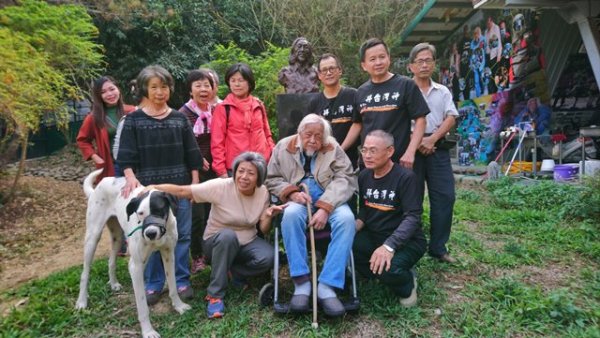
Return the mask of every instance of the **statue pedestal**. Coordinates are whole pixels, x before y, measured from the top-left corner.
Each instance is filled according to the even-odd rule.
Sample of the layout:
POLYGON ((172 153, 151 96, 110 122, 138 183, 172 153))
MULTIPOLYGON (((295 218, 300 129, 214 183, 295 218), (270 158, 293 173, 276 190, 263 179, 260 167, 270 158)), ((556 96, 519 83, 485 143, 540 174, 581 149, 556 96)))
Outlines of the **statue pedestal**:
POLYGON ((310 102, 321 93, 305 93, 301 94, 283 94, 277 95, 276 107, 277 115, 277 124, 279 132, 279 140, 284 138, 297 132, 297 128, 302 118, 311 113, 308 110, 310 102))

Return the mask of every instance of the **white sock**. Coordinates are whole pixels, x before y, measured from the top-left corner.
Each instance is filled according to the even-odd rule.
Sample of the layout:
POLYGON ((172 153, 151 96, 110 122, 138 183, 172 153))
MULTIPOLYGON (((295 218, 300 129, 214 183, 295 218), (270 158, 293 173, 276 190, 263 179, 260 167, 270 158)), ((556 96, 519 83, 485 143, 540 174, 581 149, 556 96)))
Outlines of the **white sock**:
POLYGON ((298 285, 295 281, 294 284, 295 288, 294 293, 294 295, 310 295, 311 291, 311 285, 310 281, 306 281, 298 285))
POLYGON ((318 285, 318 289, 317 292, 318 298, 323 299, 332 298, 337 296, 335 292, 331 287, 326 284, 320 282, 318 285))

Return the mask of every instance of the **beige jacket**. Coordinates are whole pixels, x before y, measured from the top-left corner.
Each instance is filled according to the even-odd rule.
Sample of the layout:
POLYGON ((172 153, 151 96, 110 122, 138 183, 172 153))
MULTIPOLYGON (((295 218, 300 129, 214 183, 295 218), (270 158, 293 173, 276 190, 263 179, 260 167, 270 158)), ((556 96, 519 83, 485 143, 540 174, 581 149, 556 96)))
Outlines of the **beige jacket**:
MULTIPOLYGON (((346 203, 357 190, 357 175, 353 170, 352 165, 344 151, 334 138, 330 137, 329 144, 323 146, 316 158, 313 176, 325 191, 318 201, 312 201, 315 206, 330 213, 341 204, 346 203)), ((270 192, 276 195, 284 203, 288 201, 290 194, 300 190, 297 185, 305 175, 301 158, 301 153, 298 134, 281 139, 275 147, 269 162, 267 178, 265 183, 270 192)))

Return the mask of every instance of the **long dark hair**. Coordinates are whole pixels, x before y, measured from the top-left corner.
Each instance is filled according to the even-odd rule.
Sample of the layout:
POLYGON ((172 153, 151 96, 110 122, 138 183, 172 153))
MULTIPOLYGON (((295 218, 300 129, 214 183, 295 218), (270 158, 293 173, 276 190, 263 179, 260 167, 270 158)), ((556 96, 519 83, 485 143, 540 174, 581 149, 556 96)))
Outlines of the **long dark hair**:
POLYGON ((91 112, 93 115, 94 121, 98 128, 103 128, 106 124, 106 108, 102 99, 102 88, 105 82, 110 82, 118 88, 120 93, 116 108, 117 119, 120 119, 124 114, 124 107, 121 90, 117 85, 117 83, 115 79, 109 76, 103 76, 93 81, 92 92, 92 105, 91 112))

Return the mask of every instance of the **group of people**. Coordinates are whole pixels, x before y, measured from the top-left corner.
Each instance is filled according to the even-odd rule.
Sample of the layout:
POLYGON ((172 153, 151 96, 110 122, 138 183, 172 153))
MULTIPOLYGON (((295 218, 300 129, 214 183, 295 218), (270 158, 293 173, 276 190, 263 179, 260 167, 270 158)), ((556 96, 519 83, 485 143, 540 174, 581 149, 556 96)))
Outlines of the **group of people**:
MULTIPOLYGON (((125 197, 139 185, 171 193, 179 199, 176 218, 179 236, 175 256, 177 291, 184 300, 194 297, 190 282, 190 245, 194 264, 204 262, 212 266, 206 298, 208 318, 218 318, 225 314, 224 298, 227 285, 245 287, 249 277, 267 272, 273 265, 274 248, 259 235, 269 232, 273 217, 280 213, 283 241, 294 287, 289 309, 293 311, 307 311, 311 292, 315 292, 326 315, 341 316, 346 312, 336 292, 344 288, 346 263, 353 251, 357 271, 366 278, 377 278, 399 296, 401 305, 408 307, 417 304, 417 280, 414 266, 425 253, 442 262, 455 263, 445 247, 450 235, 454 197, 454 187, 449 152, 441 143, 458 115, 448 88, 430 80, 436 65, 436 48, 428 43, 417 44, 409 55, 412 79, 390 72, 390 52, 384 41, 372 37, 360 47, 361 66, 371 78, 357 89, 341 86, 343 68, 334 54, 323 54, 314 65, 323 90, 311 103, 295 134, 273 143, 264 104, 251 94, 255 86, 253 71, 245 64, 235 64, 225 73, 225 81, 231 92, 222 102, 215 96, 219 77, 208 69, 192 70, 186 80, 191 99, 178 111, 167 105, 174 84, 171 75, 161 66, 150 66, 141 71, 136 81, 140 102, 137 108, 125 106, 113 79, 95 82, 93 108, 78 136, 83 155, 105 169, 104 175, 124 176, 125 183, 122 193, 125 197), (319 231, 328 225, 331 229, 331 238, 318 280, 317 290, 312 290, 307 255, 305 230, 310 226, 319 231), (426 182, 431 206, 429 245, 422 228, 423 199, 426 182), (110 142, 117 143, 112 155, 110 142), (281 202, 273 204, 274 196, 281 202)), ((155 253, 148 262, 145 272, 146 301, 151 305, 159 301, 165 278, 159 253, 155 253)))

